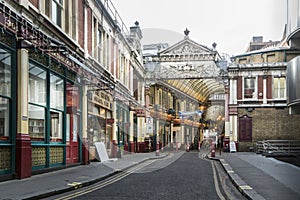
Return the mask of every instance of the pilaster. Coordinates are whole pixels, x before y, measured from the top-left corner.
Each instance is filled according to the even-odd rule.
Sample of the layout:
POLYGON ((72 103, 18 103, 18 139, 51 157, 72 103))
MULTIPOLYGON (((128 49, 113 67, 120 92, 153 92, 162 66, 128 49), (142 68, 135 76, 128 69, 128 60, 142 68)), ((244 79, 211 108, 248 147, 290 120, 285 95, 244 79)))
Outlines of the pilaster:
POLYGON ((30 138, 28 130, 28 84, 29 86, 28 79, 28 68, 29 62, 28 51, 25 49, 19 49, 17 53, 18 63, 17 61, 18 67, 18 91, 17 91, 19 102, 18 100, 17 123, 16 149, 16 170, 17 178, 21 179, 31 177, 31 172, 32 162, 31 155, 32 157, 31 151, 32 151, 30 138))
POLYGON ((82 102, 82 146, 83 144, 82 153, 82 163, 86 165, 89 164, 89 149, 88 132, 87 122, 88 120, 88 99, 87 101, 88 86, 86 85, 83 86, 82 99, 81 98, 82 102))

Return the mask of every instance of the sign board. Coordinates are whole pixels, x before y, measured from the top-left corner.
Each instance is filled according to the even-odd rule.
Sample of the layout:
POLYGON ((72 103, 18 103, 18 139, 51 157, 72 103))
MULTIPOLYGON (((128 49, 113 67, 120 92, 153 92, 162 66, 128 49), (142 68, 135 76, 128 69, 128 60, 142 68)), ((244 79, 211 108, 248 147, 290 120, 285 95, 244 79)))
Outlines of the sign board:
POLYGON ((97 151, 96 157, 99 161, 103 162, 110 161, 115 161, 115 159, 109 159, 109 157, 105 146, 103 142, 95 142, 94 144, 96 148, 96 153, 97 151))
POLYGON ((230 142, 230 152, 236 152, 236 146, 235 142, 230 142))
POLYGON ((146 122, 146 130, 147 128, 146 133, 153 133, 153 118, 151 117, 147 117, 146 122))

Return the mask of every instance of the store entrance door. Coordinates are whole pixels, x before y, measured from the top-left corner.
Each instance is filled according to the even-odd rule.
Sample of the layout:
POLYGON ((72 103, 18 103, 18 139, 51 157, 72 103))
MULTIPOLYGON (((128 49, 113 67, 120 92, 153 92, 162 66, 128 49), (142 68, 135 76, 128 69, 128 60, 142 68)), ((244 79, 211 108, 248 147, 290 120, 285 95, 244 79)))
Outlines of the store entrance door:
POLYGON ((66 163, 69 164, 78 163, 79 161, 79 156, 78 158, 79 153, 78 138, 78 126, 79 128, 78 120, 79 116, 75 114, 67 114, 66 124, 67 124, 66 143, 66 163))

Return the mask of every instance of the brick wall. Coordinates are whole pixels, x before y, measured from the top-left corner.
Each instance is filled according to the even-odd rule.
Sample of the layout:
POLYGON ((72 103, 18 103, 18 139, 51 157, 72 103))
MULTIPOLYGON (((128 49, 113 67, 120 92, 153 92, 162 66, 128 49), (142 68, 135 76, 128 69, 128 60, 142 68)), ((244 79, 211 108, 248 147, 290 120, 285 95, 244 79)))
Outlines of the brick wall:
POLYGON ((39 8, 39 0, 29 0, 29 2, 37 8, 39 8))
POLYGON ((256 141, 267 140, 300 140, 300 115, 289 115, 287 108, 278 109, 274 108, 256 108, 251 112, 247 111, 247 109, 243 108, 238 108, 238 117, 245 115, 252 117, 252 142, 239 142, 239 151, 248 151, 250 146, 254 145, 256 141))
POLYGON ((83 1, 78 1, 78 42, 82 49, 83 47, 84 49, 84 30, 85 32, 84 27, 84 8, 83 1))

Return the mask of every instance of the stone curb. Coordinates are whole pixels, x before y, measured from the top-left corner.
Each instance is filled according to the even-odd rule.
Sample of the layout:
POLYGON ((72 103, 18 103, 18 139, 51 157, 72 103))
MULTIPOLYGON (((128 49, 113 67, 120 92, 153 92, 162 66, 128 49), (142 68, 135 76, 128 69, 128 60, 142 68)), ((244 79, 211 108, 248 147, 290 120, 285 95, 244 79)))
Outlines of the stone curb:
POLYGON ((161 159, 166 157, 169 156, 169 153, 164 154, 166 155, 154 156, 146 158, 145 158, 138 162, 132 162, 134 163, 120 170, 113 170, 112 172, 100 177, 98 177, 94 179, 88 180, 81 183, 76 184, 72 185, 68 185, 54 190, 42 193, 28 197, 22 197, 22 199, 27 200, 33 200, 38 199, 45 198, 56 195, 71 191, 84 187, 88 186, 106 179, 114 175, 133 167, 142 163, 148 160, 161 159))
POLYGON ((223 168, 226 172, 235 186, 247 199, 254 200, 264 200, 266 199, 259 194, 250 186, 241 179, 238 174, 236 174, 234 170, 232 168, 224 159, 207 156, 208 159, 212 160, 216 160, 220 162, 223 168))

